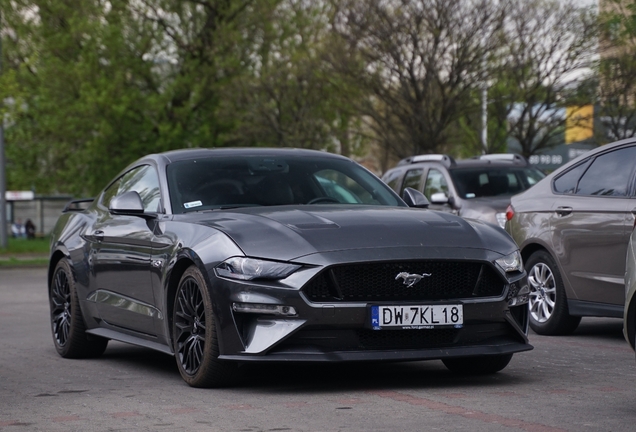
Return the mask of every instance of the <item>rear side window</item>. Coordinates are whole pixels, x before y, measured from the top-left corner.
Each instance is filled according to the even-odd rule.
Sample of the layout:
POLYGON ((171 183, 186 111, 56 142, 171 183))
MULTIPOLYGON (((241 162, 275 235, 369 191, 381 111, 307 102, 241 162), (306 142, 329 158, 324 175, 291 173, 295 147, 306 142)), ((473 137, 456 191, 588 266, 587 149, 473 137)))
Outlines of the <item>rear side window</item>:
POLYGON ((636 147, 628 147, 608 153, 596 157, 582 177, 579 181, 576 193, 578 195, 613 196, 627 196, 629 192, 629 186, 635 164, 627 162, 636 160, 636 147))
POLYGON ((561 175, 554 181, 553 186, 555 192, 565 194, 574 194, 577 189, 577 185, 580 178, 587 168, 589 164, 589 159, 581 164, 578 165, 561 175))

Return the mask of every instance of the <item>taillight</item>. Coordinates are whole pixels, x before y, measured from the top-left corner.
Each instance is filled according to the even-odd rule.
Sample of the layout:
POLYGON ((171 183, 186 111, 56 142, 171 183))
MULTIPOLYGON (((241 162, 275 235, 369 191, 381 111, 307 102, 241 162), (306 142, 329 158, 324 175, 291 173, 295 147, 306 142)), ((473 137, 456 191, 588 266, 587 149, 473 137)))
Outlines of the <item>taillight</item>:
POLYGON ((506 214, 506 220, 509 221, 514 217, 515 213, 514 209, 511 204, 507 207, 506 214))

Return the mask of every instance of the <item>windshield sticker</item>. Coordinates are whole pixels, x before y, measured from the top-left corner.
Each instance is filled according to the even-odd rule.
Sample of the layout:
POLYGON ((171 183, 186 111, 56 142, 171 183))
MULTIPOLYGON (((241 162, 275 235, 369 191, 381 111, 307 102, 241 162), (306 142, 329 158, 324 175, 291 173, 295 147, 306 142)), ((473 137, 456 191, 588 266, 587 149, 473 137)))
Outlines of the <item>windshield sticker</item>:
POLYGON ((198 201, 195 201, 184 203, 184 207, 187 209, 202 206, 202 202, 200 200, 196 200, 198 201))
POLYGON ((467 193, 466 196, 467 199, 471 198, 475 198, 476 194, 475 196, 475 193, 467 193))

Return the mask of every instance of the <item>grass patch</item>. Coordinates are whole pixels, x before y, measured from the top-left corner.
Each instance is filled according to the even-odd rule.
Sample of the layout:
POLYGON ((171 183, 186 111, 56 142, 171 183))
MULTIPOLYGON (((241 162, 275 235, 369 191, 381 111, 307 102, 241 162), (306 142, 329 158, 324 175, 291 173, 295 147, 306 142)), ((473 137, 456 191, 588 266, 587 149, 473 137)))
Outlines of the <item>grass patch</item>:
POLYGON ((43 237, 41 238, 30 239, 14 238, 8 238, 8 248, 4 249, 0 247, 0 255, 8 256, 27 254, 49 254, 49 237, 43 237))
POLYGON ((0 268, 5 267, 35 267, 44 266, 48 265, 48 258, 19 259, 14 257, 7 258, 0 258, 0 268))

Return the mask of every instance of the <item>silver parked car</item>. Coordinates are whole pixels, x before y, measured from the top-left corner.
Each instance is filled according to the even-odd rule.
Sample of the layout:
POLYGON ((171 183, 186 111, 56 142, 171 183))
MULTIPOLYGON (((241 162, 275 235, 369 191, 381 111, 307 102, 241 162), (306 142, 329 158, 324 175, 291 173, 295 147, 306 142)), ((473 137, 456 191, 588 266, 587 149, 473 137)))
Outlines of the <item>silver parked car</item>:
POLYGON ((512 198, 508 211, 506 229, 520 247, 529 277, 530 295, 530 326, 536 333, 550 335, 570 333, 575 330, 583 316, 623 317, 623 307, 625 300, 624 281, 627 246, 636 213, 635 187, 636 153, 636 139, 629 139, 599 147, 579 157, 555 171, 529 190, 512 198))
POLYGON ((495 154, 478 156, 470 159, 456 160, 448 155, 434 154, 427 154, 406 158, 400 161, 397 166, 389 170, 383 175, 382 180, 401 196, 408 186, 423 193, 430 202, 430 209, 453 213, 463 217, 482 220, 504 228, 506 209, 510 202, 510 197, 531 187, 545 176, 541 171, 529 165, 526 159, 517 154, 495 154))

